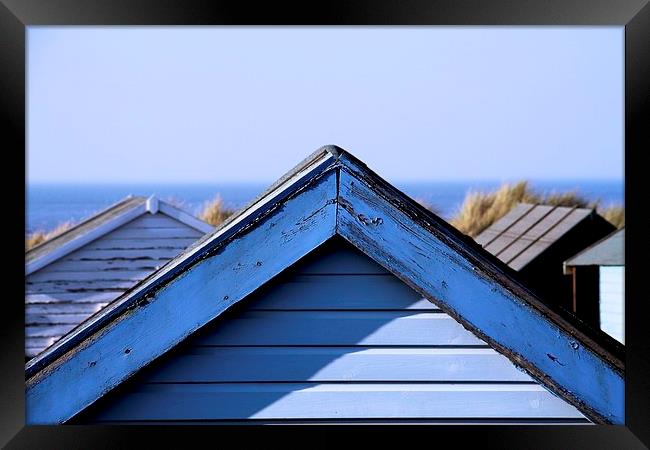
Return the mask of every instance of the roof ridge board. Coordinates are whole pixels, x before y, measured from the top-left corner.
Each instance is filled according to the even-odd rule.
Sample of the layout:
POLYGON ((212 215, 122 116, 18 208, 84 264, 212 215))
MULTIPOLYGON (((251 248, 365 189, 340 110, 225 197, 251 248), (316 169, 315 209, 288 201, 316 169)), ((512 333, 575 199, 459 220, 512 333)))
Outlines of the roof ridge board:
POLYGON ((203 233, 209 233, 213 231, 215 227, 185 210, 167 201, 158 198, 159 205, 156 214, 163 214, 187 226, 203 233))
POLYGON ((81 221, 60 234, 40 243, 26 252, 26 259, 29 259, 29 255, 46 245, 51 244, 77 230, 81 227, 93 221, 98 219, 103 215, 110 212, 115 209, 125 206, 127 203, 134 202, 134 208, 138 203, 146 200, 146 198, 141 196, 128 196, 85 218, 81 221), (138 202, 134 201, 138 199, 138 202))
POLYGON ((377 193, 415 220, 419 221, 426 229, 443 242, 452 247, 471 262, 486 275, 497 281, 505 288, 523 300, 546 317, 552 318, 553 322, 567 332, 579 338, 587 347, 605 360, 622 374, 624 370, 624 363, 625 347, 617 341, 606 334, 589 326, 585 322, 578 320, 567 312, 553 305, 546 303, 523 284, 516 272, 485 249, 470 237, 464 234, 430 211, 411 199, 398 189, 383 179, 347 151, 340 159, 342 163, 342 169, 349 171, 354 169, 345 161, 348 160, 368 173, 360 178, 368 178, 372 187, 380 189, 377 193), (395 196, 380 191, 386 189, 395 193, 400 197, 399 202, 395 203, 395 196), (430 224, 435 224, 447 231, 449 235, 444 235, 440 230, 432 229, 430 224), (415 215, 404 209, 399 205, 403 205, 418 211, 415 215), (598 336, 589 336, 593 333, 598 336), (602 344, 607 345, 606 349, 602 344))
POLYGON ((177 275, 213 253, 236 235, 267 215, 280 204, 296 195, 338 165, 331 157, 322 159, 327 154, 319 149, 286 174, 282 179, 285 183, 308 168, 310 164, 315 165, 298 179, 305 178, 307 182, 296 189, 296 181, 286 191, 278 192, 276 196, 267 199, 271 204, 258 206, 269 206, 260 210, 250 223, 246 222, 238 227, 227 228, 239 218, 243 218, 247 212, 252 211, 252 207, 274 193, 282 184, 274 183, 275 189, 267 189, 264 196, 259 196, 231 220, 206 235, 164 265, 161 269, 157 270, 115 299, 108 305, 77 326, 72 332, 68 333, 43 352, 30 360, 25 366, 26 378, 30 378, 55 361, 73 347, 102 328, 114 319, 135 306, 162 288, 177 275), (155 289, 151 287, 153 282, 159 282, 155 289))

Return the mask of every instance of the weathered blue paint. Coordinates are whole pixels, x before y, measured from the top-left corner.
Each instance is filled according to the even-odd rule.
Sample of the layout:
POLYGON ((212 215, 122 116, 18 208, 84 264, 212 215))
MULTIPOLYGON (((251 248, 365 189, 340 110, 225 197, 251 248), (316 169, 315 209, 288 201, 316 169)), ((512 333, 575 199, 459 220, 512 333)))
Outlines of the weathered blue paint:
MULTIPOLYGON (((539 306, 530 295, 489 260, 440 220, 419 212, 404 195, 378 187, 384 182, 345 154, 329 150, 331 156, 320 155, 314 164, 269 191, 264 197, 231 222, 184 253, 123 298, 64 339, 62 343, 27 368, 28 377, 27 396, 28 423, 57 423, 66 421, 251 292, 337 233, 427 298, 436 301, 446 311, 560 396, 545 392, 529 399, 528 406, 548 405, 547 398, 575 416, 576 410, 561 399, 567 399, 596 421, 623 423, 623 381, 620 367, 585 336, 539 306)), ((297 394, 286 395, 287 401, 320 404, 335 417, 340 417, 332 407, 342 398, 328 393, 349 390, 296 384, 297 394)), ((201 387, 189 388, 173 387, 206 407, 212 401, 258 403, 260 398, 247 394, 241 396, 226 389, 208 389, 204 402, 201 387)), ((374 416, 366 405, 375 405, 380 410, 401 397, 390 386, 366 389, 353 403, 366 404, 365 413, 374 416)), ((414 398, 459 405, 471 403, 471 395, 451 396, 420 393, 445 391, 420 387, 414 398)), ((406 313, 425 318, 443 317, 445 313, 432 311, 406 313)), ((487 408, 503 400, 488 393, 480 403, 487 408)), ((267 387, 274 397, 293 388, 267 387)), ((174 399, 161 397, 146 406, 165 405, 174 399)), ((262 417, 272 418, 287 412, 284 406, 262 417)), ((362 411, 351 406, 346 415, 353 418, 362 411)), ((389 413, 388 417, 403 417, 404 411, 389 413)), ((503 388, 482 388, 503 394, 503 388)), ((202 414, 200 407, 190 415, 202 414)))
POLYGON ((186 337, 332 236, 335 230, 336 174, 331 171, 247 231, 246 239, 233 240, 218 253, 189 268, 149 299, 125 314, 87 341, 74 354, 28 383, 26 399, 27 424, 62 423, 87 406, 142 367, 174 346, 186 337))
POLYGON ((157 361, 81 417, 80 423, 113 420, 129 422, 159 420, 179 421, 197 419, 200 410, 202 420, 282 419, 293 418, 305 419, 414 417, 434 421, 470 415, 474 420, 488 422, 495 417, 515 423, 521 420, 585 420, 576 409, 556 399, 553 394, 521 386, 537 384, 532 378, 440 311, 423 313, 407 309, 412 304, 421 302, 421 296, 344 240, 332 239, 242 302, 237 309, 206 326, 199 335, 188 338, 178 350, 157 361), (179 393, 179 385, 202 383, 201 393, 215 401, 226 401, 206 411, 189 392, 179 393), (452 404, 422 408, 418 405, 439 396, 452 404), (341 308, 341 287, 346 289, 345 306, 356 296, 355 309, 341 308), (369 289, 371 283, 354 283, 360 279, 373 278, 380 289, 369 289), (321 310, 303 309, 316 296, 321 310), (402 289, 381 289, 390 279, 402 289), (474 406, 461 412, 460 397, 474 406), (358 402, 361 395, 365 397, 365 404, 352 408, 348 404, 358 402), (496 389, 501 400, 497 405, 490 403, 496 389), (438 383, 434 395, 424 383, 438 383), (409 395, 394 395, 394 384, 409 395), (281 309, 272 309, 282 297, 281 309), (323 409, 320 402, 329 402, 330 408, 323 409), (183 407, 170 407, 183 399, 183 407), (249 383, 247 390, 241 390, 242 382, 249 383), (375 389, 368 389, 367 382, 375 383, 375 389), (321 268, 318 276, 312 275, 317 267, 321 268), (300 289, 283 289, 300 284, 300 289), (225 399, 237 397, 237 404, 225 399))
POLYGON ((582 403, 604 419, 619 424, 624 423, 624 380, 621 374, 551 320, 520 299, 495 280, 483 275, 480 267, 475 267, 462 255, 382 197, 363 181, 363 175, 355 172, 365 170, 353 161, 346 161, 340 173, 339 202, 336 232, 424 295, 437 302, 441 308, 452 315, 531 372, 535 377, 551 385, 554 390, 567 392, 575 403, 582 403))
POLYGON ((26 378, 31 378, 40 370, 56 361, 59 357, 74 348, 101 328, 144 299, 153 296, 159 288, 175 278, 228 242, 249 228, 257 224, 268 215, 280 208, 284 203, 298 192, 311 186, 314 180, 331 171, 336 158, 331 150, 319 149, 274 184, 258 198, 227 220, 212 233, 201 239, 148 278, 134 290, 121 297, 102 310, 101 314, 97 314, 80 325, 74 332, 67 335, 26 364, 26 378))

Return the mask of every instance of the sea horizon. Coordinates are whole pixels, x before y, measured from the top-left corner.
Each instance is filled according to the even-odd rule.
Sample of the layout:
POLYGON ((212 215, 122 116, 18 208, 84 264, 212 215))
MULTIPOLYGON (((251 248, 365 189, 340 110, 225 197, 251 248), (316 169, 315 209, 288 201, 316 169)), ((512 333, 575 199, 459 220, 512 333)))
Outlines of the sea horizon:
MULTIPOLYGON (((273 182, 71 182, 41 182, 26 183, 26 232, 30 233, 39 230, 50 230, 64 222, 78 222, 121 200, 128 195, 157 196, 164 200, 172 200, 187 212, 195 215, 199 214, 204 204, 220 194, 225 206, 236 209, 241 208, 266 189, 273 182)), ((416 200, 426 202, 445 219, 449 219, 461 206, 466 194, 470 191, 491 191, 506 183, 513 183, 518 180, 451 180, 447 181, 392 181, 394 185, 416 200)), ((624 179, 528 179, 529 185, 534 191, 544 193, 574 191, 591 201, 599 200, 605 206, 613 204, 624 205, 624 179)))

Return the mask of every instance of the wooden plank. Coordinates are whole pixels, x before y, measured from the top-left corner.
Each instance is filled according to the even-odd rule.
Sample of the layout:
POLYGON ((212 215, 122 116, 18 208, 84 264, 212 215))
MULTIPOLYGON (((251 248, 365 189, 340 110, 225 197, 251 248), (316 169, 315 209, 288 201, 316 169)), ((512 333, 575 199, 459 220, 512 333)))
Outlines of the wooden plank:
POLYGON ((55 282, 59 281, 73 283, 79 282, 94 281, 105 279, 124 281, 138 281, 144 278, 150 274, 153 270, 137 270, 129 271, 125 270, 119 271, 61 271, 51 272, 46 268, 27 277, 27 283, 34 283, 55 282))
POLYGON ((294 268, 290 271, 292 273, 306 275, 313 275, 336 274, 342 275, 357 274, 373 275, 382 274, 390 274, 385 269, 357 250, 348 244, 344 245, 340 244, 336 245, 328 243, 324 245, 328 246, 327 250, 322 250, 318 249, 309 255, 294 268))
POLYGON ((452 318, 443 313, 429 313, 393 311, 252 311, 242 313, 223 322, 209 333, 197 338, 196 345, 217 345, 221 346, 238 345, 343 345, 429 346, 484 345, 484 343, 466 330, 452 318))
POLYGON ((56 281, 52 282, 26 283, 26 292, 30 294, 46 294, 69 293, 86 292, 123 291, 130 288, 136 284, 136 280, 131 281, 111 280, 99 280, 95 281, 82 281, 74 282, 56 281))
POLYGON ((385 275, 363 275, 357 276, 335 275, 328 276, 296 275, 281 283, 275 283, 271 286, 264 288, 250 299, 250 308, 262 310, 267 309, 289 310, 312 309, 416 309, 438 310, 437 306, 422 297, 391 274, 385 275))
POLYGON ((181 238, 185 239, 192 238, 197 239, 204 235, 202 232, 186 227, 164 228, 126 228, 122 227, 106 235, 106 238, 111 240, 130 239, 175 238, 179 239, 181 238))
POLYGON ((89 317, 91 313, 58 313, 28 313, 25 317, 25 325, 77 325, 89 317))
POLYGON ((600 267, 599 272, 599 281, 600 299, 599 312, 601 329, 622 343, 625 343, 625 307, 624 284, 624 266, 613 266, 609 267, 600 267))
POLYGON ((417 348, 301 347, 241 347, 237 348, 217 347, 193 347, 180 355, 152 368, 140 382, 146 383, 157 382, 177 383, 190 382, 292 382, 308 381, 313 382, 374 381, 487 382, 534 382, 527 374, 515 368, 508 359, 489 348, 417 348))
POLYGON ((26 337, 25 346, 25 355, 27 358, 31 358, 37 355, 47 348, 59 339, 61 337, 48 337, 44 338, 36 337, 26 337))
POLYGON ((164 214, 159 213, 155 214, 148 213, 141 216, 128 223, 123 226, 125 228, 162 228, 187 227, 186 225, 164 214))
POLYGON ((87 250, 131 250, 142 249, 146 250, 163 249, 176 249, 179 253, 184 249, 197 240, 193 238, 153 238, 151 239, 100 239, 84 247, 87 250))
POLYGON ((28 337, 58 337, 63 335, 67 333, 77 325, 68 324, 70 325, 33 325, 25 327, 25 335, 28 337))
POLYGON ((478 384, 360 384, 326 384, 292 383, 268 384, 246 383, 242 384, 154 384, 144 385, 122 397, 98 413, 93 419, 100 421, 104 420, 225 419, 294 419, 411 418, 573 418, 578 419, 583 417, 576 409, 538 385, 478 384))
POLYGON ((60 260, 49 266, 47 270, 56 271, 96 271, 147 270, 154 271, 166 264, 172 257, 152 260, 122 260, 118 259, 106 260, 60 260))
POLYGON ((432 224, 427 229, 420 220, 414 220, 387 200, 400 195, 373 179, 372 189, 364 180, 368 177, 367 170, 351 160, 346 160, 339 177, 340 184, 337 232, 376 261, 428 297, 436 299, 437 304, 498 350, 507 354, 563 397, 577 404, 587 405, 593 418, 619 424, 624 423, 624 380, 621 370, 575 338, 570 325, 562 323, 558 316, 550 317, 540 301, 533 306, 528 302, 498 281, 500 274, 488 275, 479 267, 483 264, 492 271, 490 263, 461 241, 451 239, 442 231, 434 231, 440 225, 432 224), (376 189, 384 189, 388 192, 377 193, 376 189), (470 258, 482 262, 474 264, 470 258))
POLYGON ((506 246, 511 245, 512 242, 518 239, 530 228, 545 217, 549 213, 555 208, 547 205, 538 205, 532 209, 524 216, 519 219, 509 228, 505 231, 496 239, 484 247, 488 251, 497 256, 506 246))
POLYGON ((38 294, 26 293, 25 302, 27 305, 36 304, 45 304, 62 302, 81 303, 106 303, 111 302, 124 291, 118 291, 114 292, 105 292, 93 293, 89 292, 75 293, 38 294))
POLYGON ((25 316, 41 314, 92 314, 98 311, 107 304, 103 302, 99 303, 85 303, 77 302, 71 303, 57 302, 55 303, 27 304, 25 308, 25 316))
MULTIPOLYGON (((26 393, 26 422, 31 424, 60 423, 67 420, 145 365, 162 354, 299 259, 334 235, 336 226, 336 172, 322 172, 332 163, 329 154, 288 179, 269 194, 264 203, 248 216, 244 213, 238 220, 256 222, 255 227, 249 227, 220 247, 218 253, 202 257, 201 263, 184 269, 182 275, 176 277, 118 320, 112 322, 76 348, 73 353, 57 361, 28 381, 26 393), (294 197, 277 204, 288 190, 294 197), (303 177, 321 177, 307 183, 303 177)), ((216 234, 203 244, 209 248, 224 234, 216 234)), ((114 303, 103 310, 109 312, 121 304, 114 303)), ((230 229, 225 227, 219 233, 228 233, 230 229)), ((55 349, 67 342, 63 338, 55 349)), ((86 328, 95 322, 86 322, 86 328)), ((205 251, 205 247, 194 252, 205 251)))
POLYGON ((180 253, 177 249, 162 249, 148 250, 144 251, 139 249, 131 250, 87 250, 83 249, 70 256, 69 258, 65 258, 65 261, 102 260, 112 260, 117 261, 122 260, 141 261, 153 261, 161 259, 170 259, 176 256, 180 253))

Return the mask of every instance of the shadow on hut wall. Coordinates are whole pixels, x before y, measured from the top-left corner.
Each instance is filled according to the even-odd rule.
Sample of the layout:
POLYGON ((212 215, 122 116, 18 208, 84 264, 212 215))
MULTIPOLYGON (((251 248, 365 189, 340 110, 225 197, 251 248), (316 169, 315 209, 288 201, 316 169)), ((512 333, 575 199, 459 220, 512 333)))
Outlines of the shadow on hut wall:
MULTIPOLYGON (((206 326, 197 333, 73 419, 70 423, 88 423, 102 421, 177 420, 179 416, 189 420, 236 420, 268 415, 278 414, 280 400, 298 390, 323 384, 378 383, 426 381, 427 366, 417 367, 407 354, 402 360, 389 353, 373 355, 373 364, 363 365, 354 355, 373 349, 449 346, 488 348, 485 344, 452 319, 440 320, 444 315, 439 309, 337 236, 326 243, 206 326)), ((319 416, 321 404, 306 404, 302 414, 319 416)), ((288 406, 283 413, 288 415, 294 406, 288 406)), ((521 373, 521 380, 530 380, 521 373)))

